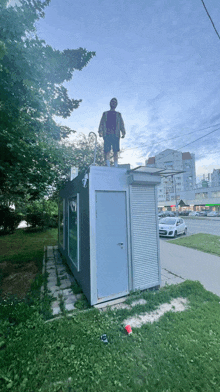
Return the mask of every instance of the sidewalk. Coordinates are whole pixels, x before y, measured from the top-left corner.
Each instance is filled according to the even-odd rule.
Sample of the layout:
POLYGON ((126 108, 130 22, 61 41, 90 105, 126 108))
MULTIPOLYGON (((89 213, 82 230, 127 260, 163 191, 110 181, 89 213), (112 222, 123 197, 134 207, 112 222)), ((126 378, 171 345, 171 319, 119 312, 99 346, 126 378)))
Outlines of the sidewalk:
POLYGON ((160 251, 161 269, 162 287, 166 284, 180 283, 187 279, 200 281, 201 284, 209 291, 220 296, 220 257, 182 246, 173 244, 162 240, 160 240, 160 251))
MULTIPOLYGON (((62 307, 67 311, 71 311, 75 309, 75 303, 83 297, 83 294, 74 294, 71 287, 75 282, 73 275, 68 273, 59 253, 57 246, 48 246, 45 250, 46 255, 43 264, 43 275, 48 273, 47 284, 47 289, 54 299, 52 303, 52 310, 53 316, 60 315, 62 314, 62 307)), ((45 291, 42 285, 41 292, 43 296, 45 291)))

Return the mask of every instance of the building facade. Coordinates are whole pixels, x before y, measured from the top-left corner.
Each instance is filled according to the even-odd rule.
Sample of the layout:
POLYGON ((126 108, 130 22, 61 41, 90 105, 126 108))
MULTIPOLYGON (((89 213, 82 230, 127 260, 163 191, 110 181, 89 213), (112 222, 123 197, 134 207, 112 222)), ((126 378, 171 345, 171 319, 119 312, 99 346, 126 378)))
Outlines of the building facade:
POLYGON ((150 157, 145 163, 147 167, 155 167, 168 169, 173 170, 171 169, 182 171, 182 173, 162 178, 161 184, 158 187, 158 202, 171 202, 176 205, 181 198, 181 192, 193 190, 196 185, 195 158, 195 154, 187 152, 182 153, 176 150, 166 149, 154 157, 150 157))
MULTIPOLYGON (((186 206, 182 208, 178 208, 179 210, 183 209, 194 210, 199 211, 204 209, 218 211, 220 210, 220 186, 216 187, 204 187, 196 188, 192 190, 188 191, 180 191, 180 199, 186 206)), ((173 209, 175 212, 176 208, 174 206, 175 203, 171 200, 169 201, 163 200, 158 200, 158 207, 161 209, 173 209)))
POLYGON ((220 169, 214 169, 212 173, 211 174, 211 185, 212 187, 216 187, 220 186, 220 169))

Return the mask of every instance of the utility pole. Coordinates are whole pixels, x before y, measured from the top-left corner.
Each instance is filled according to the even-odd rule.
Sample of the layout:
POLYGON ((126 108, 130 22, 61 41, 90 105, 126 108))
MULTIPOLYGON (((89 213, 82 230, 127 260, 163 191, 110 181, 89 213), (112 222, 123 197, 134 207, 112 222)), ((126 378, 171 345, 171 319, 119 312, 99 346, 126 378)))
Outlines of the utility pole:
POLYGON ((176 209, 176 216, 178 216, 179 215, 178 210, 177 198, 176 189, 176 182, 173 174, 172 177, 174 190, 174 194, 176 209))

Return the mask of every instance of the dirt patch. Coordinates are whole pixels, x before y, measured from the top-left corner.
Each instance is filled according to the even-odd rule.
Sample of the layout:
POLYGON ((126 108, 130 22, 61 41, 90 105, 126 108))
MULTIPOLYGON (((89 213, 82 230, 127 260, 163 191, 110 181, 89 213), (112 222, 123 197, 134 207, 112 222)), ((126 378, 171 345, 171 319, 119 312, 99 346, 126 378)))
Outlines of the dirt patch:
POLYGON ((176 312, 180 312, 184 311, 187 307, 188 303, 187 299, 183 298, 179 297, 181 298, 174 299, 169 303, 162 304, 158 309, 152 312, 148 313, 144 313, 140 315, 136 315, 125 320, 123 322, 124 326, 129 325, 132 327, 134 327, 138 328, 147 323, 152 323, 159 320, 159 318, 167 312, 169 311, 176 312))
POLYGON ((38 272, 38 269, 34 261, 29 262, 24 265, 15 264, 8 262, 4 262, 0 264, 0 268, 2 276, 3 276, 1 284, 1 297, 4 298, 8 297, 10 295, 14 295, 20 298, 24 298, 29 290, 31 286, 31 284, 34 280, 38 272))
POLYGON ((144 305, 148 302, 147 301, 143 299, 139 299, 139 300, 134 301, 129 305, 125 303, 121 302, 123 303, 114 304, 116 305, 111 305, 107 306, 102 309, 104 311, 109 309, 113 310, 124 309, 130 309, 135 306, 138 305, 144 305))

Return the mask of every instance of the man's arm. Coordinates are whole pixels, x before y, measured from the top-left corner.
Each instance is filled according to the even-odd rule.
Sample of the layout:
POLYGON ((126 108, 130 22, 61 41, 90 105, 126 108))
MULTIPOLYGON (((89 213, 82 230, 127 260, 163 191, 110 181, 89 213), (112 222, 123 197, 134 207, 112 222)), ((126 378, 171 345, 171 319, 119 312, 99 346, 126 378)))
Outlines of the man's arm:
POLYGON ((121 115, 120 116, 120 130, 122 134, 122 136, 120 137, 124 138, 126 133, 124 125, 124 122, 121 115))
POLYGON ((98 130, 99 136, 99 137, 103 137, 105 124, 105 113, 103 113, 99 126, 98 130))

